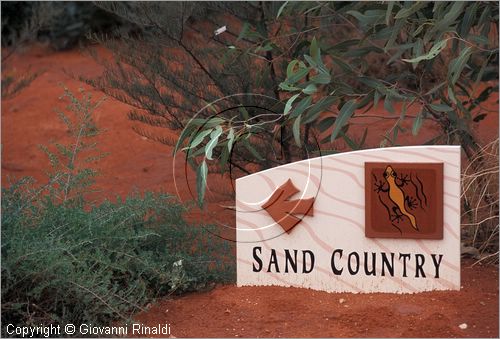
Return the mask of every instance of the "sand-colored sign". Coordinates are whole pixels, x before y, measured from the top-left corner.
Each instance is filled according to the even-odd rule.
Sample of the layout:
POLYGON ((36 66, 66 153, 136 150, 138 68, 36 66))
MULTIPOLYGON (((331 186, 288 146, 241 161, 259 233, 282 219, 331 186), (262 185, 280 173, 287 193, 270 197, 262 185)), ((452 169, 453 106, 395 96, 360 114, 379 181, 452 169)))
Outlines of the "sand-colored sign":
POLYGON ((320 157, 289 164, 257 173, 238 179, 236 185, 237 229, 237 285, 273 285, 303 287, 332 292, 384 292, 409 293, 432 290, 456 290, 460 288, 460 148, 456 146, 414 146, 360 151, 320 157))

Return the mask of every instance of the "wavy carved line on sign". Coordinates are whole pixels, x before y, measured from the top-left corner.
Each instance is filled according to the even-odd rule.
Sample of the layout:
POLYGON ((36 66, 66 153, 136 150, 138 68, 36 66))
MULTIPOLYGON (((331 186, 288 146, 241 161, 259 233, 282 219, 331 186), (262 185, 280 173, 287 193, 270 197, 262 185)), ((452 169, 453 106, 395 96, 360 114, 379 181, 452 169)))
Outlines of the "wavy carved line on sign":
MULTIPOLYGON (((431 161, 431 160, 439 162, 442 162, 442 160, 431 155, 426 155, 411 151, 403 150, 392 149, 388 150, 380 150, 381 152, 388 153, 393 152, 405 155, 409 155, 418 156, 421 158, 431 161)), ((367 151, 366 154, 355 154, 357 153, 350 154, 350 156, 360 158, 363 162, 370 158, 373 159, 388 162, 395 161, 387 156, 374 155, 367 151)), ((442 149, 438 150, 434 149, 426 149, 426 152, 437 155, 444 154, 451 154, 456 155, 456 151, 449 151, 442 149)), ((444 159, 445 163, 453 167, 457 168, 459 167, 448 160, 444 159)))
MULTIPOLYGON (((270 188, 275 187, 275 184, 271 179, 264 175, 262 175, 262 176, 270 188)), ((328 193, 324 190, 323 186, 320 186, 320 192, 324 194, 328 197, 335 200, 339 200, 328 193)), ((319 185, 319 178, 311 174, 310 179, 314 183, 316 187, 319 185)), ((457 236, 453 231, 450 225, 446 223, 444 225, 447 230, 456 238, 457 236)), ((306 175, 306 173, 299 171, 291 169, 283 169, 286 173, 286 171, 293 172, 301 174, 306 175)), ((450 205, 446 203, 443 205, 453 210, 454 212, 459 213, 458 209, 457 209, 450 205)), ((347 202, 354 206, 358 204, 352 202, 347 202)), ((319 209, 318 212, 322 212, 319 209)), ((362 207, 364 208, 364 204, 362 207)), ((360 206, 361 208, 361 205, 357 205, 360 206)))
MULTIPOLYGON (((344 217, 328 212, 318 210, 316 214, 322 214, 327 216, 334 217, 348 221, 353 224, 356 225, 360 232, 364 234, 364 228, 362 224, 353 220, 349 218, 344 217)), ((372 239, 379 248, 381 250, 383 250, 387 252, 389 251, 390 253, 390 249, 388 248, 377 240, 376 239, 372 239)), ((429 248, 425 247, 424 248, 424 244, 421 240, 417 242, 422 250, 427 253, 430 254, 429 248)), ((445 260, 444 259, 443 263, 447 263, 448 266, 454 270, 458 271, 460 269, 455 266, 449 263, 445 260)), ((415 270, 409 264, 408 267, 412 268, 414 272, 415 270)))
MULTIPOLYGON (((362 208, 364 209, 364 205, 359 205, 352 201, 343 201, 342 199, 336 198, 327 192, 323 186, 320 186, 320 192, 329 198, 335 201, 339 201, 351 204, 351 206, 362 208)), ((262 177, 266 182, 270 188, 275 187, 275 183, 268 177, 262 173, 262 177)), ((454 238, 458 237, 449 224, 445 223, 444 226, 445 230, 451 233, 454 238)), ((315 187, 319 187, 319 178, 314 175, 310 175, 310 180, 314 183, 315 187)), ((288 168, 281 169, 285 172, 291 172, 298 173, 304 175, 308 174, 301 171, 288 168)), ((459 213, 459 210, 445 202, 444 206, 452 209, 455 213, 459 213)), ((321 213, 320 209, 317 211, 321 213)))
POLYGON ((421 153, 410 151, 393 149, 392 152, 408 155, 418 156, 419 157, 428 160, 432 160, 436 162, 443 162, 450 166, 455 168, 459 168, 460 167, 456 165, 449 161, 444 160, 433 156, 420 154, 421 153))
MULTIPOLYGON (((349 166, 355 168, 364 168, 364 165, 361 163, 357 163, 359 162, 353 163, 342 159, 336 158, 334 159, 329 159, 319 164, 312 164, 312 168, 320 169, 325 168, 326 164, 324 163, 328 162, 329 163, 334 162, 349 166)), ((307 165, 307 163, 304 163, 300 162, 296 164, 302 166, 307 165)), ((332 168, 331 164, 330 163, 330 168, 332 168)), ((337 168, 334 165, 333 168, 337 168)))
MULTIPOLYGON (((301 227, 305 229, 308 233, 312 240, 328 253, 332 250, 331 246, 321 240, 312 229, 306 221, 302 220, 301 227)), ((455 284, 443 278, 439 278, 438 282, 445 287, 454 287, 455 284)), ((380 249, 387 252, 392 252, 389 248, 382 244, 376 239, 372 239, 379 248, 380 249)), ((269 186, 271 188, 276 186, 272 179, 268 178, 266 175, 262 174, 262 177, 265 178, 265 181, 269 186)), ((364 233, 364 228, 362 224, 348 218, 344 218, 353 223, 364 233)), ((340 217, 339 215, 335 215, 331 213, 319 210, 316 211, 317 214, 324 214, 332 216, 340 217)), ((407 266, 412 272, 416 272, 416 266, 410 265, 412 264, 407 264, 407 266)), ((419 246, 424 252, 426 250, 420 246, 419 246)))
MULTIPOLYGON (((352 201, 345 200, 335 197, 326 191, 325 187, 322 185, 320 185, 320 179, 316 176, 314 174, 310 174, 309 178, 313 184, 317 187, 319 186, 320 188, 319 192, 330 198, 335 201, 350 205, 351 207, 355 207, 359 209, 363 209, 364 211, 364 204, 362 205, 352 201)), ((306 173, 300 172, 302 171, 291 169, 282 169, 286 172, 292 172, 306 175, 306 173)))
MULTIPOLYGON (((420 238, 417 242, 422 249, 428 254, 431 254, 432 252, 423 242, 420 238)), ((446 266, 455 271, 459 271, 460 269, 460 268, 452 264, 445 260, 444 259, 443 264, 446 266)))
MULTIPOLYGON (((330 255, 333 248, 319 239, 306 222, 303 222, 303 226, 306 230, 312 240, 330 255)), ((411 292, 416 292, 417 290, 410 284, 404 281, 402 277, 392 276, 394 277, 384 277, 388 280, 411 292)), ((343 283, 359 292, 362 291, 360 288, 337 276, 334 277, 343 283)), ((332 277, 332 272, 319 266, 316 269, 323 273, 328 277, 332 277)), ((407 264, 408 272, 415 272, 415 269, 411 265, 407 264)), ((265 248, 269 250, 271 249, 265 241, 263 241, 265 248)), ((375 269, 380 276, 382 273, 382 268, 375 269)), ((258 236, 262 240, 264 240, 261 232, 257 231, 258 236)), ((364 265, 364 260, 361 256, 360 261, 359 260, 360 265, 364 265)), ((277 254, 279 257, 284 258, 282 253, 278 252, 277 254)), ((346 265, 347 261, 345 256, 342 260, 346 265)), ((386 247, 385 251, 391 252, 386 247)), ((300 260, 299 263, 303 263, 300 260)), ((256 227, 258 225, 253 225, 256 227)))
MULTIPOLYGON (((261 231, 258 226, 250 222, 246 222, 247 225, 254 227, 259 238, 264 246, 267 250, 271 250, 271 248, 264 239, 263 233, 261 231)), ((362 292, 360 288, 339 277, 335 279, 358 292, 362 292)), ((325 269, 320 266, 316 268, 320 272, 324 274, 328 277, 331 277, 331 271, 325 269)), ((288 284, 288 283, 274 273, 272 272, 268 272, 277 279, 288 284)), ((240 258, 237 259, 240 261, 242 261, 250 265, 254 265, 251 262, 245 261, 240 258)), ((281 252, 277 252, 278 257, 285 258, 285 257, 281 252)), ((303 260, 297 259, 298 264, 303 264, 303 260)), ((331 252, 331 249, 326 250, 331 252)))
POLYGON ((458 214, 460 213, 459 209, 456 208, 446 203, 443 203, 444 206, 452 210, 456 213, 458 214))
MULTIPOLYGON (((417 290, 410 284, 402 280, 402 279, 403 278, 394 276, 395 277, 388 277, 386 278, 393 281, 397 281, 399 285, 404 287, 409 290, 413 292, 417 290)), ((305 228, 312 238, 314 233, 311 227, 307 222, 303 222, 305 228)), ((326 245, 326 249, 325 246, 321 246, 329 253, 333 250, 332 246, 330 246, 325 243, 321 241, 322 243, 326 245)), ((377 243, 378 249, 379 250, 384 250, 387 252, 391 252, 389 249, 382 245, 377 243)), ((364 260, 362 256, 359 260, 360 265, 364 265, 364 260)), ((378 274, 379 272, 379 276, 382 272, 382 269, 380 268, 378 274)), ((411 268, 411 266, 407 264, 407 268, 411 268)), ((319 239, 315 235, 314 238, 319 239)))
POLYGON ((450 224, 449 224, 445 222, 444 224, 445 230, 448 230, 451 235, 456 239, 460 239, 460 236, 456 233, 455 232, 450 224))

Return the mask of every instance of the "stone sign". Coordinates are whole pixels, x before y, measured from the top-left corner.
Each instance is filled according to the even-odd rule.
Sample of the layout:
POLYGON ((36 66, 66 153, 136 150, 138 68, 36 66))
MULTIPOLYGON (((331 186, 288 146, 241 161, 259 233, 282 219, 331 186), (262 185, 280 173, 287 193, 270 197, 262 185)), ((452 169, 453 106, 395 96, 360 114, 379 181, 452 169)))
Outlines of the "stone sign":
POLYGON ((302 287, 331 292, 381 292, 410 293, 433 290, 458 290, 460 286, 460 146, 415 146, 411 147, 385 148, 352 152, 314 158, 285 165, 246 176, 236 181, 237 235, 237 286, 273 285, 302 287))

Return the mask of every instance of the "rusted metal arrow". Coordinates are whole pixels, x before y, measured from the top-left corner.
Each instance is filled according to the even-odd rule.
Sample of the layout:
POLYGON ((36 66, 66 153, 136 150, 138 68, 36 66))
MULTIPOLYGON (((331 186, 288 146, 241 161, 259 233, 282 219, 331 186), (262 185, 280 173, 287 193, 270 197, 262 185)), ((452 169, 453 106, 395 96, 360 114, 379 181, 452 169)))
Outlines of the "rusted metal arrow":
POLYGON ((290 233, 291 229, 297 225, 302 219, 294 215, 304 215, 313 216, 313 206, 315 198, 288 200, 299 191, 289 178, 284 184, 278 187, 266 203, 262 206, 279 225, 288 233, 290 233))

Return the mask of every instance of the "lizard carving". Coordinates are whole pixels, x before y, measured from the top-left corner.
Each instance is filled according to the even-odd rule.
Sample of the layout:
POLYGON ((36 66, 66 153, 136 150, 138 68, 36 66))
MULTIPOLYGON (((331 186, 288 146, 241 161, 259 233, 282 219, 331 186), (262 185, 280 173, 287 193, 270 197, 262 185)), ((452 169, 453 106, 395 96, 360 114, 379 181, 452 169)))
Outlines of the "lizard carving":
POLYGON ((417 222, 415 216, 408 212, 405 207, 405 202, 407 198, 404 191, 396 184, 396 177, 397 179, 396 173, 391 166, 387 166, 385 170, 383 175, 389 187, 388 190, 390 200, 396 205, 400 212, 407 217, 410 221, 412 227, 418 230, 417 222))

